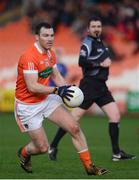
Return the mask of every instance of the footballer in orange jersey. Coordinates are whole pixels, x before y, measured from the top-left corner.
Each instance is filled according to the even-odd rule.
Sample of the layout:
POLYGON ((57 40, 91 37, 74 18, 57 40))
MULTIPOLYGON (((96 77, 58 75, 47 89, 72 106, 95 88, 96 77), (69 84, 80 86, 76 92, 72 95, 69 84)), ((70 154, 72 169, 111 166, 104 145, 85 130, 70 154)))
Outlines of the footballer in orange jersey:
POLYGON ((30 49, 22 55, 19 61, 18 68, 18 76, 16 84, 16 96, 17 100, 28 103, 34 103, 39 102, 45 99, 48 94, 40 94, 38 93, 35 97, 34 94, 32 92, 28 91, 28 89, 24 80, 24 74, 33 74, 33 73, 38 75, 38 83, 45 85, 48 85, 48 81, 51 74, 53 70, 54 65, 56 65, 56 59, 55 54, 52 50, 48 50, 47 53, 43 53, 36 43, 30 49))
POLYGON ((42 125, 44 118, 48 118, 48 119, 64 129, 70 134, 72 138, 73 144, 79 154, 81 160, 86 171, 90 175, 100 175, 104 174, 108 171, 103 168, 98 168, 92 163, 85 138, 78 124, 70 113, 63 107, 62 102, 63 98, 69 99, 74 91, 70 90, 64 79, 59 72, 56 65, 56 60, 55 53, 51 49, 53 44, 54 38, 54 33, 53 29, 49 23, 45 22, 38 23, 35 28, 35 34, 36 41, 34 45, 23 54, 20 58, 18 65, 18 73, 16 85, 15 102, 15 116, 17 123, 19 127, 22 132, 27 132, 31 140, 28 144, 22 147, 18 151, 18 155, 20 162, 21 167, 27 172, 32 173, 31 156, 47 152, 49 147, 47 136, 42 125), (57 87, 52 87, 48 86, 48 81, 50 76, 54 81, 57 87))

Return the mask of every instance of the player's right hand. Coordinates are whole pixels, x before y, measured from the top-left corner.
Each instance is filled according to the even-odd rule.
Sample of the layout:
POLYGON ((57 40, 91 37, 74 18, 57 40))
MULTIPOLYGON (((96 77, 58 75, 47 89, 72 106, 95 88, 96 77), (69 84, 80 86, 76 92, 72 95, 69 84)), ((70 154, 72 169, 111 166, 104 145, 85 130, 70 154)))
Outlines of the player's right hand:
POLYGON ((70 97, 73 97, 72 93, 74 93, 74 91, 69 89, 70 86, 71 88, 71 85, 64 85, 66 86, 55 87, 54 91, 52 92, 55 94, 59 95, 62 99, 65 98, 70 101, 70 97))

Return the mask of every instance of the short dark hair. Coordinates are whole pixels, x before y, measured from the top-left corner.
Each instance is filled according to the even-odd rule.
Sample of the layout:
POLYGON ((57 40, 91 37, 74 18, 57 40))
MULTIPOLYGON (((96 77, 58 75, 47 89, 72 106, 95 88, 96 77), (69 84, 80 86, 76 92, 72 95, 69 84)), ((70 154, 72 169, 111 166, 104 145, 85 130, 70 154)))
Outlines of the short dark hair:
POLYGON ((87 26, 89 27, 91 21, 98 21, 102 22, 101 18, 97 16, 93 16, 89 18, 87 26))
POLYGON ((52 28, 52 26, 47 22, 41 22, 37 24, 34 29, 35 34, 38 34, 36 35, 40 34, 40 30, 43 26, 44 27, 48 29, 52 28))

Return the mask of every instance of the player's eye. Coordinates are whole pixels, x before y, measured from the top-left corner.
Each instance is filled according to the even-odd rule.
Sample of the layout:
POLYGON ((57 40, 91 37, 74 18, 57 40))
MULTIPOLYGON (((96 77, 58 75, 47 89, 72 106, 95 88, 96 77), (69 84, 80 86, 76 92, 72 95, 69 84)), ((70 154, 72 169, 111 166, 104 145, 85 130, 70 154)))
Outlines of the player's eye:
POLYGON ((43 34, 40 36, 45 37, 50 37, 48 36, 53 37, 54 37, 54 34, 43 34))
POLYGON ((47 34, 42 35, 45 37, 46 37, 50 36, 47 34))

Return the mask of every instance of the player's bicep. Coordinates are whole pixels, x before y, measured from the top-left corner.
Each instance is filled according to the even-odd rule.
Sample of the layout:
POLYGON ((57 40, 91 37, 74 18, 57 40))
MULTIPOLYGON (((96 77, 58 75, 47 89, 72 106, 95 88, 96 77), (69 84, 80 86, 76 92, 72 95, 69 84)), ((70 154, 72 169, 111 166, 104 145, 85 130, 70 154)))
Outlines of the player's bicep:
POLYGON ((32 91, 33 88, 36 84, 38 80, 38 64, 36 62, 35 58, 31 56, 30 57, 26 56, 23 56, 21 60, 21 62, 22 66, 21 66, 23 70, 24 79, 26 84, 29 91, 32 91))

